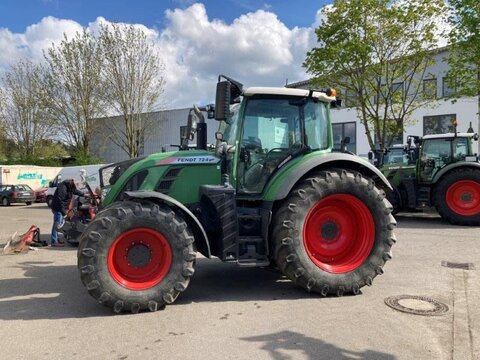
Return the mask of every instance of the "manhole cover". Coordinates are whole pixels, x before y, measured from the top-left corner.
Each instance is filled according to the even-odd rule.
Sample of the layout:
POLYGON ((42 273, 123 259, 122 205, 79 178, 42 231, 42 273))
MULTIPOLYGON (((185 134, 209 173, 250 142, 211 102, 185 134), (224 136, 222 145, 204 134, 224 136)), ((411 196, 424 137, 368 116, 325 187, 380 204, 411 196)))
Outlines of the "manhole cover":
POLYGON ((473 263, 459 263, 444 261, 442 261, 441 264, 442 266, 455 269, 472 270, 476 269, 475 268, 473 263))
POLYGON ((435 316, 442 315, 448 312, 449 309, 448 306, 433 299, 427 297, 421 296, 404 295, 395 296, 389 297, 384 300, 386 305, 396 310, 417 315, 430 316, 435 316))

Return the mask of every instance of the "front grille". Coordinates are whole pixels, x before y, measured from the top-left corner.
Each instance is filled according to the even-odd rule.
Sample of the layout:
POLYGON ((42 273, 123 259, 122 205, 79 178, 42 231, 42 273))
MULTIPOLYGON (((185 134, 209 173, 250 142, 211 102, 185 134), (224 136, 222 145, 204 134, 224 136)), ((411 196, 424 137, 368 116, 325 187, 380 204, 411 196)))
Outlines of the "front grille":
POLYGON ((157 188, 158 191, 160 192, 164 192, 168 191, 174 182, 174 180, 164 180, 160 182, 157 188))
POLYGON ((176 178, 180 173, 182 169, 181 167, 175 167, 177 168, 172 168, 168 170, 158 183, 155 190, 156 191, 163 193, 168 193, 172 187, 176 179, 176 178))
POLYGON ((171 169, 166 173, 165 178, 176 177, 180 172, 182 168, 174 168, 172 169, 171 169))

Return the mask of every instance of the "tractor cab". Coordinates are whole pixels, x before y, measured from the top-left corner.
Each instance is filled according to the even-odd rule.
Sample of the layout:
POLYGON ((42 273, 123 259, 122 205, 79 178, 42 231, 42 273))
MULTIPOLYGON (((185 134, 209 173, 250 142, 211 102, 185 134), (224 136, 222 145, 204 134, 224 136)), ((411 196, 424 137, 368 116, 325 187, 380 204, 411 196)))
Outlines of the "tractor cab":
POLYGON ((430 183, 441 170, 452 164, 462 162, 477 162, 478 158, 477 154, 473 152, 472 140, 478 140, 478 134, 470 133, 449 133, 445 134, 427 135, 422 138, 422 143, 419 154, 419 160, 417 164, 417 169, 419 182, 424 183, 430 183))
MULTIPOLYGON (((269 180, 280 168, 301 155, 314 152, 330 152, 332 147, 332 139, 329 108, 335 100, 332 90, 323 92, 295 89, 258 87, 245 89, 242 94, 243 98, 241 103, 232 105, 228 113, 216 112, 216 119, 220 121, 219 133, 217 131, 217 154, 224 157, 226 161, 226 171, 230 176, 231 181, 239 194, 250 195, 261 194, 269 180)), ((224 102, 236 102, 232 99, 217 99, 217 107, 224 102)))

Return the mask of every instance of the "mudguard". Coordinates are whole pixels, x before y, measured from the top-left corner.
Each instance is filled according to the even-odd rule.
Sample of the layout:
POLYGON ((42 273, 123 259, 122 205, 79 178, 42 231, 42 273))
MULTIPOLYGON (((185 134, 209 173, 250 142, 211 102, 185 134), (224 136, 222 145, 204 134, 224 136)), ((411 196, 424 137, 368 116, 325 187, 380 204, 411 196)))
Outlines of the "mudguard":
POLYGON ((448 165, 441 169, 434 177, 432 181, 432 184, 434 184, 446 173, 453 169, 461 167, 469 167, 476 168, 480 170, 480 163, 476 162, 472 162, 462 161, 463 162, 459 162, 452 164, 448 165))
POLYGON ((393 190, 391 185, 383 174, 373 165, 367 161, 355 155, 344 153, 330 153, 320 156, 313 156, 306 158, 292 166, 285 166, 285 169, 280 169, 274 176, 265 192, 264 199, 270 201, 281 200, 287 196, 298 181, 311 171, 336 168, 339 169, 345 169, 357 171, 373 179, 377 187, 387 190, 393 190))
POLYGON ((171 197, 162 193, 151 191, 144 191, 140 190, 138 191, 132 191, 124 192, 128 199, 147 199, 156 202, 160 202, 169 204, 181 211, 184 216, 186 222, 190 226, 196 241, 197 247, 200 253, 209 259, 211 256, 209 241, 206 233, 200 222, 194 214, 186 207, 182 203, 171 197))

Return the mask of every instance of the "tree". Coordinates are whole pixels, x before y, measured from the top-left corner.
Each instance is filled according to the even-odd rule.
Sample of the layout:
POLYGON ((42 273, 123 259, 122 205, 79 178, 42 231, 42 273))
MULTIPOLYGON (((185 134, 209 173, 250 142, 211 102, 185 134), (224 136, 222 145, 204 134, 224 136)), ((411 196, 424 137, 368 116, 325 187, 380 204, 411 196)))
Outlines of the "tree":
POLYGON ((323 8, 323 19, 316 31, 319 46, 308 52, 304 65, 320 84, 331 84, 333 75, 335 85, 347 94, 352 105, 356 108, 361 122, 364 126, 369 144, 372 150, 377 145, 380 150, 386 148, 396 134, 403 133, 405 126, 410 122, 412 113, 431 99, 422 96, 422 81, 433 61, 431 52, 437 45, 438 20, 446 9, 443 0, 335 0, 332 7, 323 8))
POLYGON ((450 33, 450 55, 448 59, 450 69, 447 75, 447 79, 449 79, 451 88, 456 90, 453 95, 454 99, 463 96, 478 96, 479 124, 480 127, 480 26, 480 2, 477 0, 450 0, 449 2, 452 15, 449 19, 452 29, 450 33))
POLYGON ((58 121, 57 123, 66 142, 74 147, 76 151, 89 155, 89 143, 95 128, 95 124, 92 120, 105 114, 105 99, 101 68, 103 60, 97 39, 85 30, 81 33, 77 33, 71 40, 65 36, 60 45, 52 45, 44 55, 49 70, 45 85, 45 89, 48 95, 48 106, 52 111, 58 121))
POLYGON ((14 142, 18 149, 20 157, 29 158, 38 154, 38 144, 44 140, 54 137, 53 119, 50 112, 44 106, 45 93, 42 86, 45 75, 45 70, 44 68, 29 61, 21 61, 12 66, 2 79, 2 87, 0 87, 0 122, 2 122, 5 130, 6 137, 14 142))
POLYGON ((132 25, 111 24, 102 26, 99 37, 105 62, 102 71, 106 84, 108 102, 114 112, 122 117, 121 126, 117 126, 115 121, 111 123, 111 140, 128 154, 131 158, 139 156, 140 150, 149 134, 146 130, 150 127, 152 117, 141 116, 141 114, 153 111, 158 103, 160 96, 163 92, 165 82, 163 75, 164 67, 153 44, 147 38, 146 34, 140 29, 132 25))

